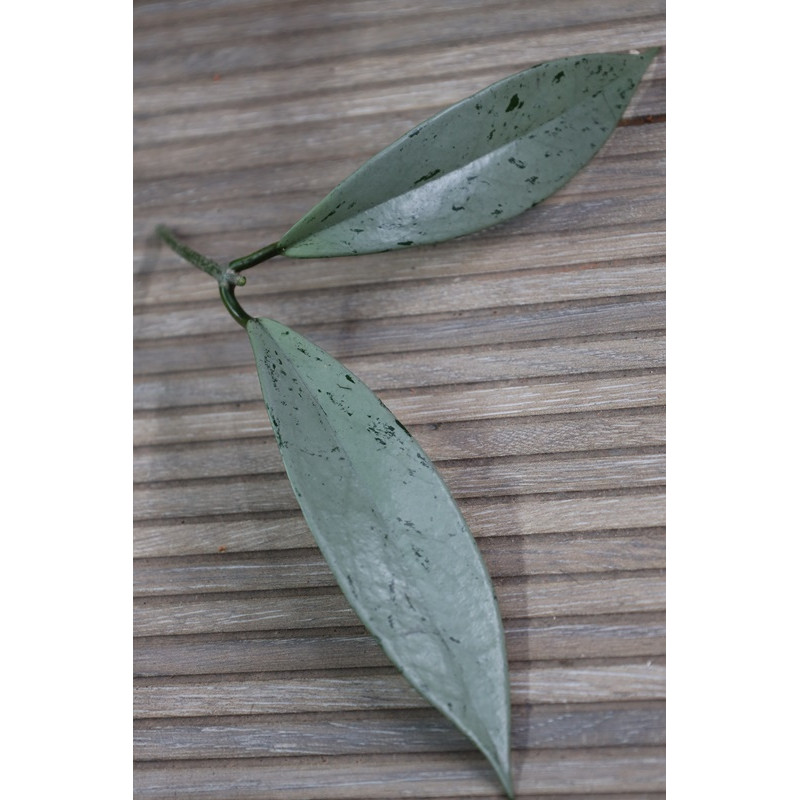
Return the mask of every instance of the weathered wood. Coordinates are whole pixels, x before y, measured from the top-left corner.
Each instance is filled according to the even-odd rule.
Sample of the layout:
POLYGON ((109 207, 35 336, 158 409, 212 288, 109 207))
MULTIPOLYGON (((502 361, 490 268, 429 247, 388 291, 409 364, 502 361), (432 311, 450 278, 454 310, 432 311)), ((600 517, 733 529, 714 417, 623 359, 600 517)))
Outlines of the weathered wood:
MULTIPOLYGON (((149 637, 138 637, 134 649, 134 671, 137 676, 211 675, 237 673, 261 673, 275 671, 387 667, 389 663, 376 641, 361 629, 349 629, 344 632, 330 629, 322 634, 312 635, 306 632, 244 632, 226 635, 216 634, 149 637)), ((509 659, 513 662, 548 661, 563 659, 654 657, 664 654, 664 621, 662 612, 648 612, 639 614, 607 615, 559 619, 543 618, 507 622, 505 626, 509 659)))
MULTIPOLYGON (((454 497, 506 497, 538 493, 571 492, 657 487, 664 484, 665 458, 662 452, 634 452, 587 454, 556 454, 544 458, 532 456, 498 458, 494 460, 436 464, 454 497)), ((260 514, 298 509, 288 478, 278 472, 266 475, 258 474, 228 478, 201 479, 184 482, 147 484, 137 487, 134 492, 134 514, 136 520, 175 519, 230 514, 260 514)))
MULTIPOLYGON (((219 717, 215 720, 148 720, 138 722, 134 729, 134 754, 140 760, 233 758, 245 751, 250 758, 289 755, 341 755, 450 752, 473 749, 470 741, 436 711, 427 709, 386 712, 378 711, 276 714, 242 717, 219 717)), ((664 744, 665 711, 662 703, 625 703, 613 705, 530 706, 517 708, 512 727, 512 747, 537 749, 664 744)))
MULTIPOLYGON (((467 76, 443 78, 432 84, 429 77, 421 80, 417 85, 383 86, 380 93, 365 92, 363 87, 347 88, 334 94, 320 94, 309 97, 281 96, 258 107, 241 108, 235 105, 227 107, 225 114, 208 115, 205 111, 190 110, 143 116, 136 126, 134 142, 140 152, 147 153, 147 148, 170 142, 190 143, 194 139, 233 137, 256 130, 267 141, 271 128, 291 124, 296 126, 319 125, 333 119, 356 119, 377 114, 412 116, 419 122, 441 109, 470 95, 492 82, 487 72, 467 76)), ((624 113, 623 119, 659 112, 664 100, 662 80, 649 76, 643 79, 636 96, 624 113)), ((316 191, 337 183, 357 166, 349 161, 344 163, 326 158, 320 174, 309 177, 310 188, 316 191)), ((374 152, 393 141, 389 139, 378 144, 374 152)), ((174 164, 167 174, 175 170, 174 164)))
MULTIPOLYGON (((376 799, 409 796, 424 798, 462 797, 498 797, 498 790, 489 766, 479 760, 481 756, 465 753, 413 754, 414 769, 409 768, 408 760, 390 756, 286 757, 282 760, 242 759, 207 762, 144 762, 134 773, 135 792, 144 798, 196 797, 205 800, 303 800, 311 795, 320 800, 347 800, 360 795, 376 799)), ((515 785, 519 795, 544 793, 606 795, 613 792, 643 793, 664 790, 665 753, 662 746, 553 750, 524 750, 512 756, 515 785)))
MULTIPOLYGON (((411 432, 435 462, 461 459, 575 452, 605 449, 660 446, 664 443, 664 415, 662 409, 635 409, 581 414, 506 418, 411 426, 411 432)), ((273 436, 266 439, 239 440, 233 447, 230 441, 161 447, 156 450, 139 451, 134 457, 134 480, 145 483, 282 472, 282 462, 273 436)))
MULTIPOLYGON (((224 678, 199 682, 193 679, 137 679, 133 693, 134 716, 138 718, 165 718, 257 715, 389 709, 426 708, 428 703, 396 672, 376 669, 338 676, 329 671, 324 677, 249 678, 246 674, 237 679, 224 678)), ((557 704, 566 703, 663 700, 665 696, 665 666, 655 663, 627 663, 608 665, 590 665, 570 667, 550 666, 511 670, 512 704, 557 704)))
MULTIPOLYGON (((275 292, 294 278, 297 289, 317 290, 338 284, 356 287, 380 283, 392 291, 412 279, 439 279, 448 289, 477 272, 493 274, 512 273, 525 282, 527 293, 519 295, 515 303, 544 303, 659 292, 664 290, 663 258, 664 244, 663 222, 620 224, 604 229, 569 231, 531 236, 523 234, 503 237, 502 248, 491 236, 493 228, 484 235, 455 240, 446 247, 426 248, 436 259, 421 259, 420 254, 405 250, 378 257, 368 255, 328 260, 328 274, 323 273, 317 261, 298 264, 293 259, 271 261, 268 285, 256 274, 249 276, 248 292, 258 288, 266 295, 268 286, 275 292)), ((160 321, 150 315, 150 306, 134 316, 134 329, 138 340, 154 336, 175 336, 232 332, 231 321, 219 312, 219 306, 208 293, 208 279, 199 273, 179 278, 187 287, 187 296, 198 295, 193 306, 197 314, 202 314, 208 327, 199 328, 196 320, 183 313, 184 303, 164 305, 165 299, 173 295, 180 297, 180 287, 170 290, 172 274, 160 279, 141 271, 138 285, 142 293, 161 305, 160 311, 168 319, 160 321)), ((153 243, 149 261, 165 249, 153 243)), ((247 243, 232 251, 246 249, 247 243)), ((221 248, 215 237, 215 249, 221 248)))
MULTIPOLYGON (((263 306, 278 305, 281 317, 297 318, 296 327, 317 326, 325 322, 362 322, 362 335, 368 334, 374 324, 377 331, 393 323, 391 317, 428 315, 444 311, 453 313, 491 308, 508 309, 509 313, 524 303, 558 303, 624 295, 649 294, 664 291, 663 264, 637 262, 562 271, 554 275, 542 269, 520 274, 516 272, 422 281, 405 281, 392 286, 364 287, 344 293, 327 290, 318 293, 284 294, 276 298, 253 296, 253 302, 263 306)), ((219 320, 202 332, 228 334, 234 330, 222 309, 206 304, 197 307, 166 309, 138 314, 133 321, 136 337, 146 340, 158 337, 188 337, 200 334, 197 321, 198 312, 208 308, 208 317, 215 317, 214 311, 219 311, 219 320)), ((434 330, 448 319, 439 315, 428 323, 434 330)), ((570 331, 558 331, 559 337, 570 336, 570 331)), ((538 309, 530 309, 530 314, 543 313, 538 309)), ((531 338, 537 338, 534 324, 531 338)), ((655 319, 661 315, 653 308, 655 319)), ((172 347, 183 343, 169 342, 172 347)))
MULTIPOLYGON (((170 596, 141 598, 134 602, 134 635, 153 636, 358 626, 359 619, 342 594, 334 586, 285 595, 278 593, 240 593, 233 595, 170 596)), ((527 618, 565 614, 599 614, 659 610, 664 607, 662 575, 654 574, 593 575, 545 576, 494 580, 499 607, 504 618, 527 618)))
MULTIPOLYGON (((219 305, 213 283, 158 244, 152 230, 161 222, 176 228, 200 251, 225 261, 273 241, 354 168, 424 118, 490 83, 539 61, 587 52, 620 51, 664 44, 664 0, 544 0, 533 7, 522 0, 349 0, 342 2, 271 0, 138 0, 134 4, 134 616, 135 797, 248 800, 500 797, 498 782, 484 758, 409 687, 347 607, 303 520, 282 471, 246 339, 219 305)), ((660 50, 618 127, 595 159, 554 196, 514 220, 443 245, 343 259, 276 260, 251 271, 239 295, 248 310, 278 319, 318 342, 373 387, 435 459, 477 537, 500 598, 511 667, 514 777, 518 796, 555 800, 652 800, 664 798, 665 597, 664 169, 666 52, 660 50)))
MULTIPOLYGON (((546 342, 534 347, 521 343, 442 350, 432 350, 386 355, 343 358, 343 363, 376 391, 412 387, 427 387, 500 380, 554 377, 628 370, 662 369, 665 363, 664 338, 661 334, 645 332, 640 335, 601 336, 590 340, 546 342)), ((134 381, 134 404, 137 409, 171 408, 201 404, 252 401, 260 398, 259 386, 252 367, 241 366, 202 372, 185 372, 134 381)))
MULTIPOLYGON (((442 349, 516 341, 529 342, 586 336, 588 330, 594 335, 664 330, 665 324, 665 306, 663 298, 657 295, 581 303, 576 301, 565 307, 560 303, 534 307, 502 304, 519 300, 509 293, 507 299, 499 296, 504 286, 491 284, 484 294, 484 301, 493 303, 491 310, 482 310, 476 299, 463 303, 462 311, 449 314, 421 314, 414 317, 412 325, 407 318, 393 318, 394 309, 404 307, 406 301, 399 297, 400 305, 390 304, 382 319, 359 322, 355 319, 305 325, 305 335, 325 349, 339 348, 351 358, 355 356, 430 349, 430 343, 434 342, 442 349), (462 312, 470 305, 476 305, 468 317, 462 312), (348 323, 343 336, 342 325, 348 323)), ((252 351, 242 345, 242 337, 220 333, 212 352, 191 336, 171 337, 165 340, 146 340, 137 348, 136 373, 141 376, 184 371, 190 364, 193 370, 248 364, 252 362, 252 351)), ((459 284, 432 293, 427 302, 446 296, 449 305, 460 292, 459 284)), ((320 298, 319 305, 340 310, 355 299, 320 298)), ((281 315, 289 315, 286 307, 292 305, 291 298, 280 299, 281 315)), ((358 309, 370 303, 371 299, 355 295, 358 309)), ((498 282, 513 285, 515 277, 499 277, 498 282)), ((384 287, 373 291, 375 295, 387 295, 384 287)), ((297 312, 300 317, 308 301, 304 300, 297 312)), ((481 292, 481 287, 473 288, 467 294, 481 292)))
MULTIPOLYGON (((515 4, 502 4, 503 14, 476 0, 440 0, 435 4, 405 1, 387 6, 375 0, 345 5, 331 12, 322 0, 306 3, 294 13, 286 14, 286 2, 254 2, 250 0, 220 0, 216 4, 205 0, 172 10, 169 3, 137 3, 134 19, 137 25, 149 26, 147 39, 136 43, 135 51, 141 62, 146 63, 149 51, 172 54, 178 47, 192 48, 216 44, 235 38, 238 42, 253 37, 283 42, 288 34, 320 37, 318 44, 336 52, 343 44, 331 35, 350 33, 355 26, 369 42, 348 41, 351 56, 361 51, 393 52, 425 40, 429 45, 461 41, 464 30, 473 26, 482 28, 487 36, 518 32, 521 24, 536 31, 526 7, 515 4), (227 23, 223 32, 216 24, 216 15, 207 11, 226 13, 227 23), (402 23, 403 27, 396 35, 386 29, 389 23, 402 23), (155 25, 164 26, 172 35, 160 34, 155 25), (180 25, 175 31, 169 24, 180 25)), ((630 6, 619 0, 598 4, 582 0, 568 10, 553 0, 546 0, 540 4, 542 17, 548 22, 540 28, 575 25, 576 16, 583 24, 616 22, 630 16, 630 6)), ((661 16, 663 4, 651 1, 639 3, 636 9, 641 16, 661 16)), ((269 49, 259 57, 273 60, 285 67, 287 54, 269 49)), ((300 64, 308 63, 307 51, 290 53, 300 64)), ((325 59, 325 51, 314 50, 314 63, 325 59)), ((372 73, 372 69, 364 69, 365 76, 372 73)), ((146 83, 145 77, 139 76, 139 82, 146 83)))
MULTIPOLYGON (((665 498, 662 488, 654 490, 593 493, 563 498, 548 495, 504 497, 499 501, 465 497, 460 503, 462 511, 476 536, 484 541, 489 536, 533 536, 541 534, 614 529, 643 528, 663 525, 665 521, 665 498)), ((273 552, 286 549, 316 547, 311 534, 299 511, 245 518, 238 514, 223 519, 193 520, 171 520, 162 518, 141 522, 134 527, 134 551, 137 556, 173 556, 189 554, 261 551, 273 552)), ((313 577, 315 570, 312 561, 306 567, 313 577)))
MULTIPOLYGON (((247 198, 258 206, 268 207, 270 195, 291 192, 298 195, 293 202, 314 202, 313 193, 323 196, 333 186, 325 183, 326 178, 335 184, 338 174, 358 165, 352 153, 352 137, 364 137, 360 122, 339 123, 340 137, 334 140, 324 136, 324 128, 311 128, 307 134, 321 146, 325 142, 324 159, 318 165, 288 160, 295 151, 290 142, 279 139, 267 152, 273 161, 257 169, 245 169, 204 177, 201 186, 185 174, 160 176, 158 181, 137 181, 134 186, 134 197, 144 218, 166 209, 164 204, 191 201, 197 209, 216 203, 230 203, 247 198), (298 184, 298 175, 305 174, 310 168, 322 174, 313 176, 311 184, 298 184), (269 168, 269 180, 265 175, 269 168)), ((637 126, 618 128, 596 157, 566 186, 546 204, 523 215, 529 224, 535 220, 537 233, 565 229, 566 220, 580 228, 585 228, 595 221, 579 213, 581 209, 591 208, 599 217, 590 227, 629 222, 624 213, 633 214, 638 219, 644 219, 655 210, 652 201, 637 209, 635 200, 663 189, 663 178, 665 125, 655 123, 643 133, 636 131, 637 126), (619 196, 619 208, 608 201, 616 194, 607 187, 612 183, 619 196)), ((524 235, 526 228, 509 222, 484 233, 494 239, 500 231, 512 230, 518 235, 524 235)), ((161 145, 157 151, 160 158, 166 158, 165 150, 180 154, 181 145, 161 145)), ((226 231, 212 243, 214 247, 234 238, 236 232, 226 231)), ((216 142, 207 146, 211 158, 225 148, 216 142)), ((196 235, 208 240, 209 233, 198 231, 196 235)), ((196 296, 182 299, 203 299, 198 292, 196 296)), ((254 139, 264 134, 254 133, 248 135, 254 139)), ((296 286, 290 283, 287 288, 295 290, 296 286)), ((134 254, 141 259, 141 249, 134 254)), ((147 296, 136 299, 147 302, 147 296)), ((170 268, 168 275, 177 271, 170 268)), ((189 280, 173 274, 178 279, 189 280)))
MULTIPOLYGON (((602 411, 621 408, 662 407, 665 399, 665 377, 662 371, 647 371, 643 374, 632 374, 535 380, 514 383, 496 382, 489 386, 482 384, 382 392, 382 399, 408 425, 435 423, 442 419, 450 421, 570 412, 602 411)), ((237 441, 270 436, 268 418, 261 400, 235 406, 218 406, 183 408, 153 412, 139 412, 134 419, 134 442, 140 446, 223 440, 233 438, 237 441)))
MULTIPOLYGON (((260 551, 238 556, 230 553, 172 558, 138 559, 134 569, 134 594, 140 596, 298 589, 334 585, 334 578, 319 550, 260 551)), ((664 568, 665 545, 663 532, 660 528, 620 532, 528 537, 520 535, 491 539, 478 537, 482 553, 491 574, 497 576, 622 571, 664 568)))

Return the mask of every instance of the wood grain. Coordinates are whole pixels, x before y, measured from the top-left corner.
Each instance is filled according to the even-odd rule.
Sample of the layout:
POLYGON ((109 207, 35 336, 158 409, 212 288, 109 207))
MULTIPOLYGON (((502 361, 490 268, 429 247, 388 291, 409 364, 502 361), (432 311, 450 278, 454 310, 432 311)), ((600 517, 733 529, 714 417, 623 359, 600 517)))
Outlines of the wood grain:
POLYGON ((499 785, 482 756, 406 684, 348 607, 308 531, 285 478, 264 407, 247 339, 221 308, 212 282, 159 245, 152 232, 159 222, 173 226, 204 254, 228 260, 273 241, 352 170, 417 123, 449 104, 535 62, 581 53, 662 47, 619 126, 594 160, 554 197, 503 225, 441 245, 352 258, 273 261, 251 272, 239 295, 246 309, 281 320, 327 349, 369 384, 426 448, 458 500, 493 576, 506 631, 512 683, 512 761, 518 798, 644 800, 664 797, 665 571, 665 53, 663 0, 543 0, 534 7, 521 0, 303 0, 136 0, 134 4, 134 684, 134 797, 234 800, 501 797, 499 785))
MULTIPOLYGON (((296 631, 250 631, 196 635, 138 637, 134 654, 134 672, 137 677, 232 674, 295 670, 332 670, 389 666, 389 661, 374 639, 361 628, 343 629, 336 628, 320 629, 307 628, 296 631)), ((604 659, 651 658, 664 655, 664 612, 642 612, 637 614, 597 614, 585 617, 555 617, 506 621, 507 648, 511 662, 543 662, 577 659, 604 659)))
MULTIPOLYGON (((322 675, 275 677, 265 676, 210 679, 200 682, 184 677, 140 679, 134 689, 134 716, 138 719, 238 716, 343 711, 359 711, 417 708, 427 708, 427 702, 394 670, 366 669, 355 673, 340 670, 322 675)), ((543 666, 511 670, 512 701, 513 705, 658 700, 664 699, 664 666, 651 661, 647 663, 584 665, 579 667, 543 666)))

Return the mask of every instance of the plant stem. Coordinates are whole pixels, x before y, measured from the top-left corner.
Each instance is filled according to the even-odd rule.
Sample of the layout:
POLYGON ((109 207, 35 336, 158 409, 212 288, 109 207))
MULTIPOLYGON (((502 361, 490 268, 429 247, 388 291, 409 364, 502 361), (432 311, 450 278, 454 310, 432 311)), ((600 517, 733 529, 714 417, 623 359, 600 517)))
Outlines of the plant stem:
MULTIPOLYGON (((157 233, 166 244, 177 254, 193 265, 215 278, 219 285, 221 299, 226 308, 236 322, 245 328, 248 321, 254 319, 246 313, 235 297, 234 291, 236 286, 243 286, 246 282, 246 277, 237 275, 233 267, 224 270, 218 263, 194 250, 177 238, 174 233, 161 224, 157 229, 157 233)), ((242 262, 251 257, 247 256, 232 263, 242 262)), ((264 260, 273 256, 269 255, 260 260, 264 260)), ((246 265, 251 266, 258 262, 254 262, 246 265)))
POLYGON ((226 281, 219 284, 220 294, 223 303, 233 319, 243 327, 246 327, 248 322, 253 319, 242 307, 239 303, 234 294, 235 284, 226 281))
POLYGON ((259 250, 235 260, 231 261, 227 267, 235 273, 245 270, 279 254, 282 252, 278 242, 270 244, 259 250))
MULTIPOLYGON (((157 229, 157 233, 168 246, 175 252, 187 261, 213 277, 219 282, 225 279, 225 271, 218 263, 194 250, 184 243, 177 239, 173 232, 161 224, 157 229)), ((243 285, 245 281, 243 277, 240 281, 236 281, 237 285, 243 285)))

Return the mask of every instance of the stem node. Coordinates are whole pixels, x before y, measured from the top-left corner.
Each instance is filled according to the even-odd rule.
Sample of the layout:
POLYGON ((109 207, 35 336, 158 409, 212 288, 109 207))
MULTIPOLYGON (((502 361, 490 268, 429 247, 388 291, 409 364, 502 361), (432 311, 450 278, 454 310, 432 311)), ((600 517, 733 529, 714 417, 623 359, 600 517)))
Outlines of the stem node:
MULTIPOLYGON (((228 311, 237 322, 244 327, 253 318, 245 312, 235 297, 234 291, 236 286, 243 286, 246 282, 246 278, 238 274, 233 265, 251 258, 248 256, 231 263, 227 269, 222 268, 218 263, 194 250, 180 240, 165 226, 159 225, 156 230, 161 239, 177 254, 193 265, 215 278, 218 282, 222 301, 228 311)), ((260 261, 244 264, 240 269, 244 269, 260 261)), ((259 260, 264 260, 272 256, 268 255, 259 260)), ((272 255, 277 254, 277 248, 272 255)))

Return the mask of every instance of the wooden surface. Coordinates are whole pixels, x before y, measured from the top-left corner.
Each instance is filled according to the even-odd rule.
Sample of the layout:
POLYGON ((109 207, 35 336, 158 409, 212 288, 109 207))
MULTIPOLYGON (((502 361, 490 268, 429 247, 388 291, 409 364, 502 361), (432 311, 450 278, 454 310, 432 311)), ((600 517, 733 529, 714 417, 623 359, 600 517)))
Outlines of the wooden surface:
MULTIPOLYGON (((168 223, 201 251, 221 260, 237 257, 272 241, 360 163, 438 109, 532 63, 573 54, 664 46, 664 9, 662 0, 522 0, 157 1, 134 3, 135 33, 135 680, 135 796, 139 798, 500 798, 499 784, 479 752, 407 686, 348 608, 301 518, 278 459, 246 337, 222 308, 212 281, 159 246, 151 234, 156 223, 168 223)), ((656 798, 664 794, 664 165, 666 52, 662 47, 619 127, 597 157, 564 189, 534 210, 491 230, 438 246, 352 258, 299 261, 279 258, 251 271, 239 297, 249 312, 277 318, 319 343, 366 381, 414 433, 441 469, 470 524, 493 576, 506 629, 512 682, 513 770, 519 798, 656 798)))

